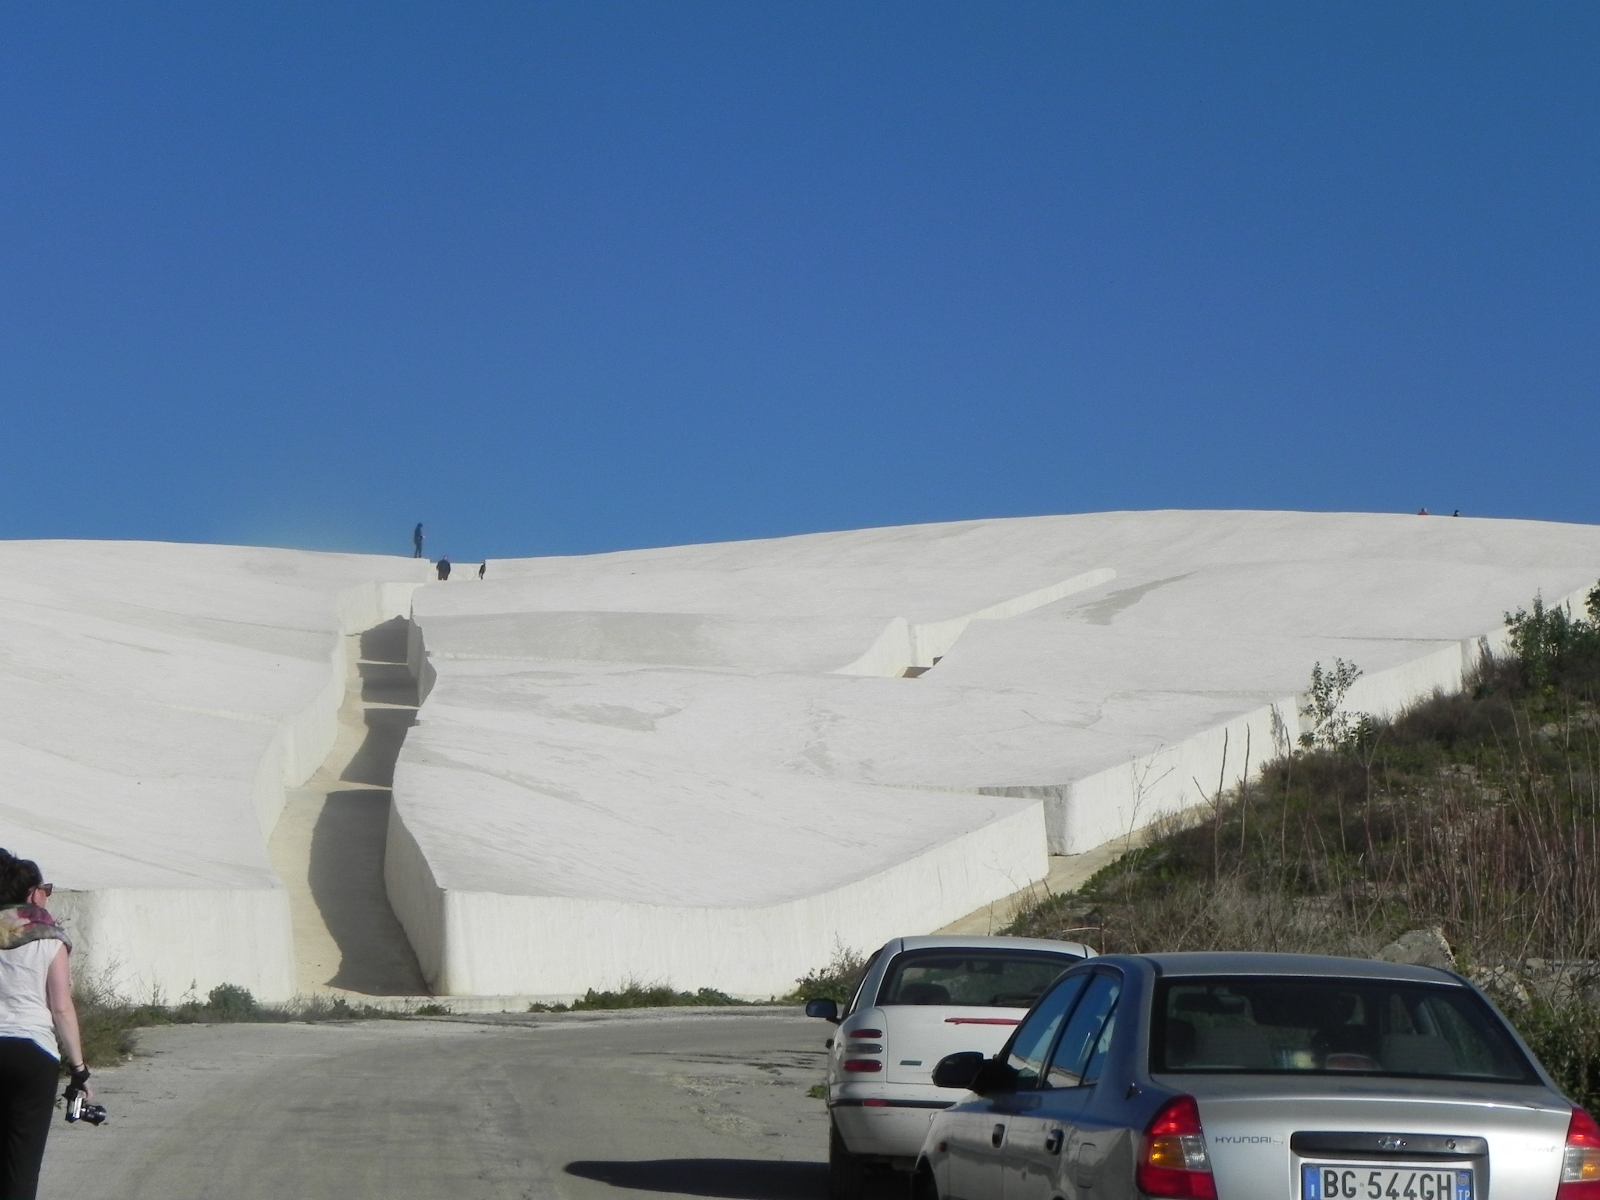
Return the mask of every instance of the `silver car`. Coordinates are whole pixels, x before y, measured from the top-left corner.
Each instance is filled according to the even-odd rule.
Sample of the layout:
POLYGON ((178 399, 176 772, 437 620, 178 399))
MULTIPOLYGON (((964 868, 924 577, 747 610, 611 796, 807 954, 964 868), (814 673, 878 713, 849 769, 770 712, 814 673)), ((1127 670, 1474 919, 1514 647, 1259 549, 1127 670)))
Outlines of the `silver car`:
POLYGON ((933 1078, 940 1086, 968 1086, 971 1094, 933 1119, 917 1167, 918 1200, 1131 1200, 1135 1197, 1215 1197, 1236 1200, 1600 1200, 1600 1126, 1567 1100, 1493 1005, 1467 981, 1444 971, 1348 959, 1271 954, 1173 954, 1098 957, 1071 969, 1042 996, 996 1057, 957 1052, 940 1061, 933 1078))

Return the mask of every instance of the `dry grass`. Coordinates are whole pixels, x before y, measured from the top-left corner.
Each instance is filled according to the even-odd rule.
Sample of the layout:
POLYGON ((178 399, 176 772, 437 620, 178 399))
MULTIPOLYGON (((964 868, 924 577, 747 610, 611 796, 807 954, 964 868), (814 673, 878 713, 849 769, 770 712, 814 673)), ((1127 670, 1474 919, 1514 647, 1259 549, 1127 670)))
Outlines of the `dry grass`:
POLYGON ((283 1005, 262 1005, 243 987, 227 984, 212 989, 205 1000, 191 999, 168 1005, 158 997, 145 1002, 129 1001, 100 979, 78 979, 74 993, 85 1057, 92 1067, 110 1066, 131 1056, 136 1050, 137 1028, 176 1024, 320 1022, 365 1019, 405 1019, 409 1015, 427 1015, 427 1005, 410 1014, 385 1011, 369 1005, 353 1005, 341 997, 308 996, 283 1005))
POLYGON ((1148 843, 1110 866, 1077 893, 1045 899, 1024 912, 1006 932, 1087 940, 1106 953, 1225 949, 1320 953, 1369 957, 1407 929, 1441 928, 1460 966, 1490 989, 1574 1098, 1600 1104, 1600 674, 1592 644, 1579 639, 1572 660, 1546 656, 1533 680, 1517 657, 1486 664, 1467 692, 1431 697, 1392 722, 1364 722, 1358 735, 1333 748, 1296 752, 1270 765, 1261 778, 1153 831, 1148 843))

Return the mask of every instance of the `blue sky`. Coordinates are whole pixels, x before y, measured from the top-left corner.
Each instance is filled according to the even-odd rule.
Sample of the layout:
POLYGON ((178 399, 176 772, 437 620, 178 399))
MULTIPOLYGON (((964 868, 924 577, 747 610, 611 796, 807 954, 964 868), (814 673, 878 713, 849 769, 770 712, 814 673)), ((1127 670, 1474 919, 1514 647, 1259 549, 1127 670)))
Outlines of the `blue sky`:
POLYGON ((453 558, 563 553, 972 517, 1164 506, 1437 511, 1589 522, 1600 520, 1600 7, 1566 4, 609 3, 11 3, 0 7, 0 537, 154 538, 405 552, 414 520, 453 558))

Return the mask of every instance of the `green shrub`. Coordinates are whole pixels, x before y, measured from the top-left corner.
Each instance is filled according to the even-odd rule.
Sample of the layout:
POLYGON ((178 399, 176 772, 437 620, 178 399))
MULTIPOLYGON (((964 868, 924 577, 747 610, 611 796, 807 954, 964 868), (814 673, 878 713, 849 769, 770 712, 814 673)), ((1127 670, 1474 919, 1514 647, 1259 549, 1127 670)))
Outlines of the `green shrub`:
POLYGON ((80 984, 74 995, 79 1024, 84 1060, 94 1068, 113 1065, 132 1055, 135 1045, 133 1010, 103 988, 92 983, 80 984))
POLYGON ((716 989, 702 988, 694 992, 676 991, 663 984, 645 985, 630 981, 620 991, 598 991, 592 988, 570 1005, 570 1011, 614 1010, 644 1008, 694 1006, 735 1006, 750 1002, 740 1001, 716 989))
POLYGON ((1600 679, 1600 584, 1587 595, 1586 616, 1575 616, 1565 607, 1546 608, 1541 597, 1535 596, 1531 612, 1521 609, 1505 616, 1514 661, 1517 665, 1522 686, 1537 701, 1550 701, 1561 691, 1591 691, 1600 679))
POLYGON ((1535 599, 1531 609, 1506 615, 1511 653, 1484 661, 1463 692, 1426 697, 1392 720, 1340 720, 1340 702, 1360 672, 1337 659, 1331 672, 1316 667, 1302 712, 1314 729, 1295 752, 1283 753, 1255 778, 1149 830, 1146 843, 1110 865, 1075 893, 1048 897, 1023 911, 1005 933, 1090 941, 1103 951, 1260 950, 1370 957, 1406 930, 1441 928, 1465 971, 1490 971, 1517 984, 1505 1010, 1553 1076, 1576 1102, 1600 1106, 1600 1001, 1591 978, 1552 994, 1547 963, 1600 963, 1600 591, 1597 585, 1582 617, 1535 599))
POLYGON ((803 1003, 817 999, 831 999, 842 1005, 848 1001, 865 972, 869 960, 859 953, 841 946, 836 949, 833 959, 827 966, 815 969, 796 981, 797 987, 784 999, 792 1003, 803 1003))
POLYGON ((1314 665, 1304 704, 1299 707, 1300 715, 1311 719, 1313 726, 1311 730, 1302 734, 1299 740, 1302 748, 1332 750, 1351 748, 1365 740, 1373 725, 1368 715, 1344 711, 1343 704, 1349 689, 1363 673, 1354 663, 1335 658, 1333 667, 1325 672, 1320 661, 1314 665))
POLYGON ((1555 1004, 1537 1000, 1524 1005, 1503 1007, 1532 1050, 1570 1099, 1592 1112, 1600 1111, 1600 1005, 1591 999, 1579 999, 1555 1004))
POLYGON ((206 1004, 200 1008, 207 1019, 220 1022, 251 1021, 258 1020, 260 1016, 260 1007, 250 991, 242 986, 230 984, 222 984, 212 989, 208 994, 206 1004))

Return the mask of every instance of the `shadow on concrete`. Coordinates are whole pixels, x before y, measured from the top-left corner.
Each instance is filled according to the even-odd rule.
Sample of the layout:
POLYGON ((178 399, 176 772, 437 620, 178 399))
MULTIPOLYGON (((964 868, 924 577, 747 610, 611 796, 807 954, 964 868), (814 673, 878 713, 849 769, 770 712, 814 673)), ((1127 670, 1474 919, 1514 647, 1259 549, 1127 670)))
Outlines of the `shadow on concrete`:
POLYGON ((357 664, 361 684, 361 699, 365 703, 393 704, 413 706, 418 705, 416 681, 405 664, 361 662, 357 664))
POLYGON ((366 732, 363 742, 339 776, 340 781, 387 788, 392 787, 395 765, 409 729, 416 722, 416 711, 410 708, 367 708, 364 713, 366 732))
POLYGON ((406 663, 410 623, 406 618, 398 616, 360 633, 360 650, 362 659, 373 663, 406 663))
POLYGON ((309 890, 340 953, 340 968, 328 984, 365 995, 424 994, 428 991, 407 937, 388 902, 383 878, 385 847, 391 800, 387 791, 350 790, 329 792, 312 832, 309 869, 309 890))
POLYGON ((820 1200, 827 1192, 828 1168, 825 1163, 790 1162, 754 1159, 711 1159, 707 1158, 630 1161, 575 1161, 564 1167, 567 1174, 627 1189, 739 1200, 820 1200))

